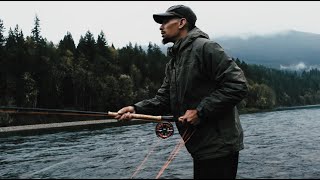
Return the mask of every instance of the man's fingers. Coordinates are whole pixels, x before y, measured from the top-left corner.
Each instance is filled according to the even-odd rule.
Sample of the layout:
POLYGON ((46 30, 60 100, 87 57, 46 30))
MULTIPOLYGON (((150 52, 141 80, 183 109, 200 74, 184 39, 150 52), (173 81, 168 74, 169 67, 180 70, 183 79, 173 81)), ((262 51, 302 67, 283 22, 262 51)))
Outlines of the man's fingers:
POLYGON ((123 113, 122 113, 120 109, 117 113, 117 115, 113 118, 117 119, 120 119, 123 113))
POLYGON ((125 107, 123 108, 118 111, 116 117, 115 115, 115 119, 122 120, 132 119, 131 118, 131 114, 130 116, 131 112, 130 114, 131 110, 130 107, 125 107))
POLYGON ((128 120, 132 119, 132 116, 130 112, 125 112, 127 113, 122 114, 120 118, 118 119, 121 120, 128 120))
POLYGON ((182 116, 177 119, 183 124, 185 124, 187 121, 186 117, 182 116))
POLYGON ((198 119, 194 119, 190 117, 189 118, 184 116, 182 116, 178 118, 179 121, 183 123, 183 124, 188 123, 192 125, 196 125, 199 124, 199 123, 198 119))
POLYGON ((123 109, 120 110, 116 113, 119 115, 123 115, 125 112, 125 110, 123 109))

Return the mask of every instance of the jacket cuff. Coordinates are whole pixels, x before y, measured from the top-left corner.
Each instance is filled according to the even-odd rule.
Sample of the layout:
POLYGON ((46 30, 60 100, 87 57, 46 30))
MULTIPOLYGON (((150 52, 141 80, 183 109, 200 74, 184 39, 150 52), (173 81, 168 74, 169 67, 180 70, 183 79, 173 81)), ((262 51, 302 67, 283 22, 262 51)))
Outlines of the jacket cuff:
POLYGON ((133 106, 134 108, 135 113, 138 114, 139 110, 137 109, 139 109, 137 105, 136 104, 133 104, 129 106, 133 106))
POLYGON ((201 106, 199 106, 196 108, 197 112, 198 118, 202 120, 205 119, 204 112, 203 111, 203 107, 201 106))
POLYGON ((195 126, 199 126, 197 127, 201 126, 203 123, 204 121, 205 123, 205 120, 202 108, 201 107, 197 107, 196 109, 199 123, 195 126))

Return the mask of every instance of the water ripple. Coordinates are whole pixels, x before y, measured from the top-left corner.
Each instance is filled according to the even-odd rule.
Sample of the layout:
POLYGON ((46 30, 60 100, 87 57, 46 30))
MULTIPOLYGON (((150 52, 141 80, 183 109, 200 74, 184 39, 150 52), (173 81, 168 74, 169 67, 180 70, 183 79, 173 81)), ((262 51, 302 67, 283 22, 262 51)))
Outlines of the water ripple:
MULTIPOLYGON (((11 179, 20 178, 55 178, 64 179, 104 178, 129 179, 158 139, 154 132, 155 123, 144 124, 92 130, 72 131, 63 131, 52 134, 46 134, 30 136, 13 136, 0 139, 0 178, 7 178, 11 179)), ((320 138, 319 134, 320 122, 320 109, 301 109, 295 110, 260 113, 241 115, 241 120, 244 131, 245 149, 240 152, 238 174, 237 178, 242 179, 265 179, 308 178, 312 179, 320 177, 320 138)), ((180 139, 179 133, 175 133, 175 135, 165 140, 161 140, 159 145, 155 147, 154 152, 149 157, 145 164, 134 178, 154 179, 161 168, 180 139)), ((170 179, 193 179, 193 169, 192 158, 184 146, 160 178, 170 179)))

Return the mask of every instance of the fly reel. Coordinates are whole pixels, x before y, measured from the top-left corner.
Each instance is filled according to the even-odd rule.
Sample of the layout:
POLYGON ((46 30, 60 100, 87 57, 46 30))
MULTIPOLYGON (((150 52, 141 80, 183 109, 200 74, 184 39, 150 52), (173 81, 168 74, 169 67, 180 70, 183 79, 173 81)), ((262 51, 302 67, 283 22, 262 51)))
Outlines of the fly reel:
POLYGON ((169 122, 161 122, 156 125, 155 130, 157 136, 163 139, 165 139, 173 135, 174 131, 174 129, 173 125, 169 122))

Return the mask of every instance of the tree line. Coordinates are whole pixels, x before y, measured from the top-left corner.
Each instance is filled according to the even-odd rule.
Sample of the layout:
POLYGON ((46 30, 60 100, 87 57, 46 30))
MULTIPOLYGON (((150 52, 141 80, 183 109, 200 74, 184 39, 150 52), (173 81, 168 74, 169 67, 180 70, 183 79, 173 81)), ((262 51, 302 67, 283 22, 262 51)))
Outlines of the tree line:
POLYGON ((320 72, 318 69, 314 68, 308 71, 296 71, 280 70, 272 68, 268 68, 264 66, 260 65, 252 64, 247 64, 237 58, 235 60, 237 64, 241 67, 245 74, 248 80, 249 87, 249 91, 248 96, 245 100, 241 102, 240 106, 247 108, 268 109, 272 109, 276 107, 285 107, 296 106, 309 105, 320 104, 320 72))
MULTIPOLYGON (((57 45, 41 36, 40 20, 36 15, 33 28, 30 36, 25 36, 17 24, 14 29, 9 28, 8 35, 4 34, 5 28, 2 20, 0 18, 0 106, 35 107, 43 108, 70 109, 97 111, 115 111, 124 106, 132 104, 140 100, 153 97, 162 83, 164 75, 165 66, 169 59, 161 50, 159 46, 150 42, 146 51, 139 45, 130 43, 124 47, 116 49, 113 44, 109 45, 102 30, 96 40, 89 30, 80 39, 77 45, 69 31, 57 45)), ((320 72, 316 69, 300 73, 277 70, 258 65, 246 64, 243 60, 233 59, 243 70, 248 80, 249 88, 249 94, 239 105, 239 109, 270 109, 281 106, 320 104, 320 72)))

